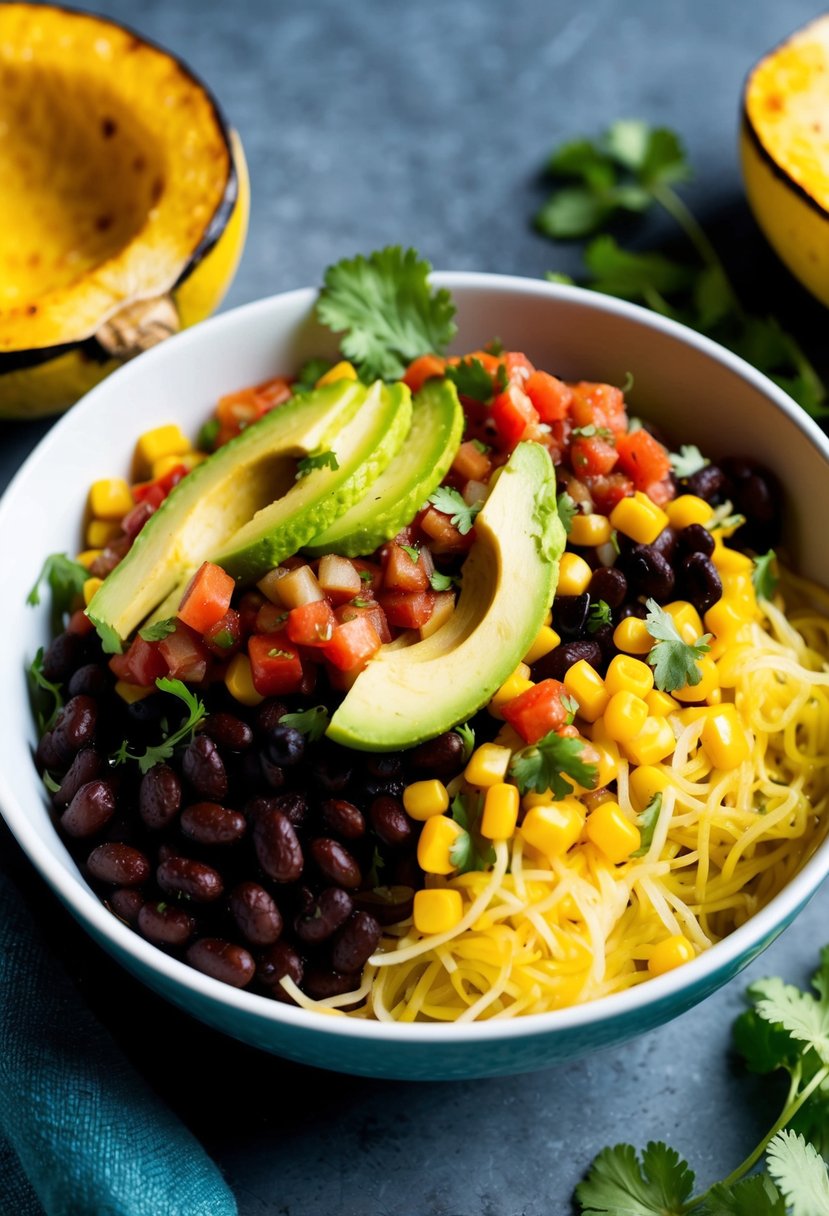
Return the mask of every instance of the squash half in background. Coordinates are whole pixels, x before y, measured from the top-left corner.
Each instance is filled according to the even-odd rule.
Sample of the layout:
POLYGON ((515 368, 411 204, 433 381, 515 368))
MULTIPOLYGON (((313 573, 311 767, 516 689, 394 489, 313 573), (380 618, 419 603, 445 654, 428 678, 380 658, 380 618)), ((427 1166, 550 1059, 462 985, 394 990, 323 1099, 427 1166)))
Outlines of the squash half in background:
POLYGON ((35 417, 64 410, 122 362, 175 331, 203 319, 217 307, 233 277, 244 244, 249 208, 248 177, 242 149, 205 86, 176 58, 107 19, 54 7, 10 3, 0 5, 0 417, 35 417))
POLYGON ((749 203, 765 235, 786 266, 823 304, 829 304, 829 14, 805 26, 768 54, 752 69, 745 87, 741 142, 742 165, 749 203))

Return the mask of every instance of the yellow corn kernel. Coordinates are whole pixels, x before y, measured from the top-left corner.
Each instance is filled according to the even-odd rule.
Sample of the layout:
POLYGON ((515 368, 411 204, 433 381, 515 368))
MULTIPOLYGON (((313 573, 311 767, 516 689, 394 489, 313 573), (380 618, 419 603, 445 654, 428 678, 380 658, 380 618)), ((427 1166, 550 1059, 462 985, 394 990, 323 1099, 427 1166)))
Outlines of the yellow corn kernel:
POLYGON ((653 800, 657 793, 661 793, 670 785, 670 777, 664 770, 650 765, 643 765, 630 770, 629 784, 631 800, 635 808, 639 811, 644 810, 653 800))
POLYGON ((137 442, 135 455, 139 476, 149 475, 154 463, 162 457, 168 455, 181 455, 191 450, 191 444, 177 424, 166 424, 144 433, 137 442))
POLYGON ((127 482, 122 478, 106 478, 94 482, 90 488, 88 502, 90 514, 96 518, 106 520, 121 520, 134 506, 133 496, 127 482))
POLYGON ((153 462, 151 473, 152 480, 158 480, 179 467, 184 467, 188 472, 208 458, 204 452, 191 451, 178 455, 165 455, 153 462))
POLYGON ((712 708, 705 719, 700 738, 701 745, 714 768, 722 770, 733 770, 750 757, 751 751, 748 737, 734 705, 729 704, 712 708))
POLYGON ((500 747, 506 748, 512 752, 518 751, 526 747, 526 742, 511 725, 505 722, 500 728, 493 742, 500 747))
POLYGON ((420 933, 429 935, 447 932, 453 929, 463 917, 463 900, 460 892, 450 888, 419 889, 414 896, 413 913, 414 928, 420 933))
POLYGON ((736 686, 738 674, 752 655, 752 646, 748 643, 735 643, 727 646, 722 656, 717 662, 717 669, 719 681, 721 688, 732 688, 736 686))
POLYGON ((516 786, 505 783, 498 783, 489 787, 486 793, 480 831, 484 837, 494 840, 508 840, 513 836, 517 822, 520 797, 516 786))
POLYGON ((637 826, 623 814, 617 801, 606 801, 592 811, 587 818, 585 828, 587 837, 613 864, 618 864, 628 859, 641 845, 641 835, 637 826))
POLYGON ((694 947, 690 941, 682 935, 675 935, 661 941, 654 947, 648 960, 648 970, 652 976, 658 976, 666 973, 692 960, 696 953, 694 947))
POLYGON ((579 839, 583 826, 583 809, 578 801, 572 798, 568 798, 561 801, 535 806, 528 811, 521 826, 521 832, 528 843, 550 859, 566 852, 579 839))
POLYGON ((464 775, 467 782, 482 788, 487 788, 504 781, 510 761, 512 753, 509 748, 490 743, 484 743, 473 752, 467 764, 464 775))
POLYGON ((676 601, 665 605, 664 610, 672 619, 683 641, 690 644, 696 643, 704 631, 702 621, 695 607, 688 601, 676 601))
POLYGON ((668 515, 642 491, 636 491, 632 497, 626 497, 620 500, 611 512, 610 519, 611 526, 641 544, 651 544, 669 523, 668 515))
POLYGON ((605 730, 609 738, 626 745, 639 733, 648 718, 648 707, 642 698, 627 690, 622 690, 611 696, 603 716, 605 730))
POLYGON ((644 699, 653 688, 654 676, 652 668, 640 660, 623 654, 614 657, 608 667, 605 679, 605 685, 611 697, 620 691, 628 691, 644 699))
POLYGON ((114 686, 116 694, 127 704, 132 704, 147 697, 156 691, 155 687, 149 686, 143 686, 132 683, 126 681, 118 680, 114 686))
POLYGON ((683 729, 691 724, 707 717, 711 711, 711 707, 707 706, 694 706, 681 709, 676 716, 679 723, 683 729))
POLYGON ((507 679, 493 695, 488 705, 489 712, 496 718, 502 718, 500 711, 502 706, 513 700, 521 694, 534 686, 534 682, 528 678, 529 668, 523 662, 507 679))
POLYGON ((609 700, 609 694, 600 675, 586 660, 579 660, 569 668, 564 677, 564 683, 568 693, 579 703, 579 715, 587 722, 595 722, 604 712, 609 700))
POLYGON ((417 862, 424 872, 434 874, 450 874, 456 867, 450 856, 450 850, 464 830, 454 820, 444 815, 436 815, 426 820, 420 835, 417 848, 417 862))
POLYGON ((715 706, 722 703, 722 692, 720 687, 716 687, 710 691, 706 698, 706 704, 709 706, 715 706))
POLYGON ((86 579, 83 585, 83 597, 85 606, 88 606, 98 589, 103 583, 103 579, 95 577, 91 577, 86 579))
POLYGON ((542 623, 543 625, 548 626, 552 626, 552 610, 550 609, 546 614, 542 623))
POLYGON ((592 741, 592 749, 596 754, 597 779, 596 788, 604 787, 617 777, 620 758, 619 748, 613 740, 592 741))
POLYGON ((719 687, 719 678, 716 665, 707 653, 695 661, 702 678, 695 684, 685 684, 680 688, 673 690, 673 696, 678 700, 684 702, 700 702, 705 700, 713 690, 719 687))
POLYGON ((680 706, 668 693, 653 689, 644 698, 648 708, 649 714, 655 716, 665 717, 679 710, 680 706))
POLYGON ((560 643, 560 636, 548 625, 542 625, 533 643, 524 658, 524 664, 531 665, 556 648, 560 643))
POLYGON ((675 735, 667 718, 649 715, 636 737, 627 741, 624 745, 627 756, 634 765, 655 765, 674 752, 675 745, 675 735))
POLYGON ((711 506, 703 499, 695 495, 689 494, 682 494, 667 504, 664 508, 672 527, 680 530, 693 524, 705 525, 711 520, 713 513, 711 506))
POLYGON ((723 544, 718 537, 711 559, 719 573, 734 574, 746 574, 750 576, 753 572, 754 562, 749 556, 737 550, 723 544))
POLYGON ((737 637, 739 632, 752 618, 754 606, 746 599, 729 595, 721 597, 705 614, 704 620, 706 630, 714 635, 710 644, 709 656, 715 661, 719 660, 726 652, 737 637))
POLYGON ((232 697, 241 704, 252 707, 261 703, 265 699, 256 689, 253 683, 250 661, 247 655, 243 653, 237 653, 231 660, 227 668, 224 679, 227 688, 232 697))
POLYGON ((78 553, 75 560, 81 565, 89 570, 103 551, 99 548, 90 548, 78 553))
POLYGON ((351 363, 347 361, 340 361, 334 365, 318 378, 315 387, 319 388, 343 380, 349 380, 356 381, 358 377, 357 371, 351 363))
POLYGON ((578 513, 573 516, 568 541, 572 545, 584 547, 595 547, 606 543, 611 539, 612 529, 609 518, 599 513, 594 513, 587 515, 578 513))
POLYGON ((87 526, 85 537, 88 548, 101 549, 107 545, 109 541, 121 534, 121 527, 119 521, 109 520, 91 519, 87 526))
POLYGON ((628 654, 637 655, 648 654, 656 642, 648 631, 644 620, 634 616, 629 616, 620 621, 614 630, 613 641, 617 649, 628 654))
POLYGON ((424 822, 433 816, 443 814, 449 807, 449 795, 443 783, 435 778, 412 783, 403 790, 403 804, 408 815, 413 819, 424 822))
POLYGON ((557 595, 564 596, 577 596, 583 594, 587 589, 591 580, 593 572, 587 562, 577 554, 565 550, 560 560, 559 575, 557 587, 557 595))

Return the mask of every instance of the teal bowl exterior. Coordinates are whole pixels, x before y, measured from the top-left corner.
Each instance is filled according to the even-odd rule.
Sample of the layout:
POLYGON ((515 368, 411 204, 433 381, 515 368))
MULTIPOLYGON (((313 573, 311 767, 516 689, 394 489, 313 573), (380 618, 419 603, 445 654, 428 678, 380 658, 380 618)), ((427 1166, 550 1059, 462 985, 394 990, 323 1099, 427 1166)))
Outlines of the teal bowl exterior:
MULTIPOLYGON (((314 291, 306 290, 264 300, 210 320, 163 344, 114 374, 57 423, 30 457, 0 502, 0 550, 4 558, 5 645, 0 648, 0 801, 4 818, 34 865, 89 934, 130 972, 172 1003, 221 1032, 263 1050, 325 1069, 380 1078, 458 1079, 528 1072, 620 1043, 674 1018, 733 978, 791 922, 829 873, 829 843, 821 844, 786 888, 742 927, 692 962, 626 992, 580 1006, 512 1020, 459 1025, 397 1025, 312 1013, 220 984, 156 949, 108 912, 83 879, 53 828, 31 756, 34 736, 23 669, 48 638, 48 606, 32 609, 24 603, 46 553, 78 551, 86 487, 97 478, 127 471, 136 433, 174 419, 194 434, 220 394, 293 368, 312 355, 335 354, 331 338, 313 322, 314 291)), ((822 534, 829 509, 829 444, 817 426, 777 387, 742 361, 694 333, 632 305, 569 287, 498 276, 448 273, 435 278, 456 297, 459 324, 457 351, 477 348, 495 335, 562 377, 623 382, 628 371, 634 375, 633 405, 683 443, 696 443, 713 456, 731 452, 753 456, 774 468, 787 491, 784 512, 788 551, 796 568, 829 586, 829 549, 822 534)))

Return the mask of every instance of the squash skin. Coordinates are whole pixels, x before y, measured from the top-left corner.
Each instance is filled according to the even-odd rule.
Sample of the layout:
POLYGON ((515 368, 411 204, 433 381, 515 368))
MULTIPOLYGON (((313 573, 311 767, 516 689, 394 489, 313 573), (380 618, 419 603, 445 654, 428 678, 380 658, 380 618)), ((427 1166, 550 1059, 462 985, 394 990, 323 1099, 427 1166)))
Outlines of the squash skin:
POLYGON ((746 81, 740 139, 742 169, 749 204, 766 238, 791 272, 822 303, 829 306, 829 121, 816 131, 810 120, 815 105, 826 111, 829 95, 825 81, 829 62, 829 16, 822 17, 804 27, 767 55, 754 68, 746 81))
MULTIPOLYGON (((133 88, 148 64, 139 57, 151 55, 150 68, 165 81, 185 114, 178 122, 205 123, 192 164, 163 159, 176 151, 144 132, 150 155, 156 155, 172 181, 156 211, 150 212, 133 240, 71 283, 65 300, 54 287, 35 297, 41 305, 38 331, 25 343, 26 327, 19 322, 20 309, 0 306, 0 418, 36 418, 63 411, 124 361, 111 356, 95 338, 98 328, 124 307, 143 299, 167 296, 175 305, 181 329, 202 320, 217 308, 232 280, 244 246, 250 205, 249 182, 243 149, 208 90, 179 60, 110 20, 48 6, 9 4, 0 6, 0 35, 10 36, 4 22, 11 21, 11 33, 28 36, 33 20, 43 39, 62 36, 65 22, 79 32, 66 71, 81 75, 80 94, 86 88, 94 104, 102 104, 84 75, 84 64, 77 62, 84 39, 99 34, 111 41, 113 59, 128 51, 131 57, 122 75, 133 73, 133 88), (175 178, 199 172, 187 203, 189 220, 176 213, 175 178), (59 341, 49 341, 49 310, 54 314, 59 341), (91 285, 92 307, 84 293, 87 279, 91 285), (193 201, 205 215, 193 220, 193 201), (173 217, 172 232, 158 219, 173 217)), ((0 59, 0 72, 19 71, 19 64, 0 59)), ((116 98, 127 121, 132 118, 128 99, 116 98)))

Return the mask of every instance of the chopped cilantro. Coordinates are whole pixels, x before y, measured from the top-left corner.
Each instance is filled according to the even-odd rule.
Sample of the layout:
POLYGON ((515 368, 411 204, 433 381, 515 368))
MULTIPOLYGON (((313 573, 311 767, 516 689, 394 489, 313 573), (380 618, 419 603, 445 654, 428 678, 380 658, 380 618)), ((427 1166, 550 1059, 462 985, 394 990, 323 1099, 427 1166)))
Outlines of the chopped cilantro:
POLYGON ((631 854, 631 857, 640 857, 646 855, 651 845, 655 829, 661 812, 663 797, 662 792, 657 792, 652 800, 637 818, 637 823, 640 830, 641 842, 640 848, 631 854))
POLYGON ((319 705, 302 712, 283 714, 279 719, 280 724, 297 730, 313 742, 317 741, 325 734, 329 721, 329 711, 324 705, 319 705))
POLYGON ((297 481, 313 471, 327 467, 334 471, 340 467, 335 453, 329 450, 317 453, 302 459, 298 462, 295 477, 297 481))
POLYGON ((476 438, 471 441, 474 448, 481 454, 488 454, 492 449, 490 445, 488 445, 479 439, 476 438))
POLYGON ((458 530, 461 535, 466 535, 472 529, 475 517, 481 509, 482 503, 467 504, 460 493, 456 490, 445 486, 440 486, 428 499, 435 509, 450 516, 450 521, 458 530))
POLYGON ((587 627, 589 632, 594 633, 604 625, 608 625, 612 623, 612 615, 610 607, 604 600, 599 600, 591 605, 587 622, 587 627))
POLYGON ((148 642, 159 641, 175 631, 177 620, 174 616, 166 619, 158 621, 139 630, 139 637, 148 642))
POLYGON ((360 608, 365 608, 370 607, 373 601, 360 597, 355 597, 350 601, 353 606, 360 608))
POLYGON ((279 658, 292 659, 295 657, 293 653, 277 647, 273 647, 268 650, 267 657, 272 658, 279 658))
MULTIPOLYGON (((132 759, 138 762, 140 772, 144 774, 159 763, 170 758, 178 744, 191 741, 197 727, 205 717, 207 712, 204 705, 181 680, 161 676, 155 682, 159 690, 174 696, 181 700, 187 710, 187 715, 175 731, 166 735, 159 744, 150 746, 141 754, 133 753, 128 750, 128 744, 125 739, 109 760, 114 765, 118 765, 132 759)), ((167 725, 164 721, 162 727, 166 733, 167 725)))
POLYGON ((558 515, 566 534, 569 534, 572 528, 572 522, 573 518, 577 512, 576 504, 574 500, 566 491, 558 495, 557 502, 558 515))
POLYGON ((376 845, 373 850, 372 860, 366 880, 368 888, 375 891, 381 885, 380 880, 380 873, 385 867, 385 863, 376 845))
POLYGON ((754 558, 754 569, 752 573, 752 579, 756 595, 760 598, 772 600, 779 582, 779 578, 776 572, 776 555, 774 550, 769 550, 766 554, 754 558))
POLYGON ((204 452, 211 453, 215 450, 217 439, 221 428, 221 424, 217 418, 211 418, 203 424, 199 431, 197 438, 196 445, 198 449, 204 452))
POLYGON ((635 383, 635 379, 633 374, 629 369, 625 374, 625 379, 622 385, 620 386, 622 394, 626 396, 628 394, 632 391, 635 383))
POLYGON ((488 353, 496 357, 501 355, 504 351, 504 346, 502 341, 496 337, 486 344, 484 348, 488 353))
POLYGON ((430 586, 434 591, 440 592, 449 590, 460 581, 455 577, 444 574, 438 571, 434 571, 430 577, 430 586))
POLYGON ((698 447, 694 445, 681 445, 679 453, 670 453, 669 457, 672 469, 677 478, 682 479, 688 478, 710 464, 710 460, 702 455, 698 447))
POLYGON ((27 604, 37 607, 40 603, 40 588, 42 583, 46 581, 51 593, 51 624, 53 633, 58 633, 62 627, 64 615, 76 608, 82 595, 84 584, 90 576, 87 568, 62 553, 55 553, 46 558, 34 584, 27 597, 27 604))
POLYGON ((486 870, 494 863, 495 857, 494 849, 490 841, 480 835, 480 821, 483 810, 483 796, 463 795, 457 794, 451 805, 451 817, 463 829, 450 848, 450 860, 458 873, 486 870))
POLYGON ((465 764, 471 755, 475 745, 475 731, 468 722, 464 724, 457 725, 453 728, 455 733, 460 736, 464 744, 464 748, 463 763, 465 764))
POLYGON ((330 370, 333 365, 331 360, 319 358, 314 358, 303 364, 292 386, 292 391, 296 393, 307 392, 314 389, 318 380, 330 370))
POLYGON ((48 771, 43 771, 42 778, 45 786, 50 793, 56 793, 61 788, 59 782, 54 779, 48 771))
POLYGON ((652 599, 647 599, 648 614, 645 621, 647 629, 656 642, 647 657, 647 662, 653 667, 656 687, 662 691, 671 692, 686 685, 695 686, 700 682, 702 675, 697 662, 711 648, 708 644, 712 634, 704 634, 694 643, 686 643, 680 635, 673 619, 652 599))
POLYGON ((31 695, 39 731, 41 735, 52 728, 57 717, 64 704, 64 697, 60 686, 48 680, 43 671, 44 648, 40 646, 28 670, 31 695))
POLYGON ((486 369, 477 357, 469 357, 454 365, 447 366, 445 375, 455 386, 459 395, 487 404, 492 403, 493 397, 506 389, 507 379, 505 366, 500 363, 494 378, 486 369))
POLYGON ((374 579, 371 571, 363 569, 359 571, 359 576, 362 582, 370 582, 374 579))
POLYGON ((416 547, 403 544, 399 544, 398 547, 404 551, 409 557, 412 562, 415 563, 419 560, 420 552, 416 547))
POLYGON ((543 792, 550 788, 555 798, 560 799, 572 794, 572 783, 565 780, 565 775, 586 788, 595 788, 598 772, 595 764, 587 764, 581 759, 585 744, 580 738, 563 738, 553 730, 536 743, 513 754, 510 764, 510 772, 522 795, 529 791, 543 792))
POLYGON ((598 427, 594 424, 589 424, 584 426, 574 428, 570 433, 572 437, 590 438, 597 437, 602 438, 609 441, 614 439, 614 433, 609 427, 598 427))
POLYGON ((565 710, 567 714, 566 721, 568 725, 572 723, 579 711, 579 704, 577 700, 567 693, 562 693, 559 698, 562 706, 565 710))
POLYGON ((317 305, 318 319, 330 329, 343 335, 340 343, 342 354, 356 365, 365 379, 399 379, 410 361, 418 356, 444 350, 456 332, 454 321, 455 306, 447 289, 432 290, 428 278, 432 267, 412 249, 403 251, 401 247, 389 247, 366 256, 343 260, 327 269, 317 305))

